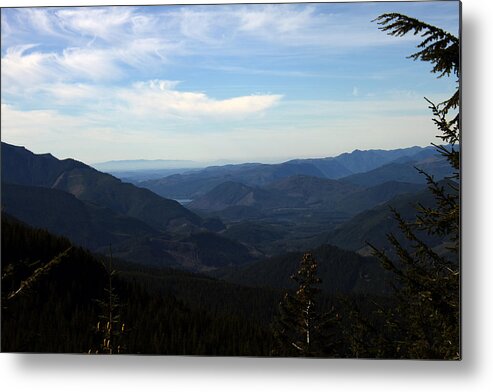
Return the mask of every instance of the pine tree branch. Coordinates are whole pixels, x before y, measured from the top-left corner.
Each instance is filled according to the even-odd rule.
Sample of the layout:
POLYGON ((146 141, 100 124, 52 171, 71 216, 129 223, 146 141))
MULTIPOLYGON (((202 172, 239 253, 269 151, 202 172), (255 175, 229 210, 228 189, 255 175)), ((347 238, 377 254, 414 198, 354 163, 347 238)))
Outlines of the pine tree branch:
POLYGON ((432 70, 433 73, 439 73, 439 77, 453 73, 459 77, 459 39, 453 35, 437 27, 428 24, 417 19, 413 18, 397 13, 386 13, 372 20, 380 25, 379 29, 385 32, 389 35, 400 37, 410 33, 417 35, 419 34, 425 38, 417 47, 423 49, 409 56, 411 59, 431 62, 434 66, 432 70))
POLYGON ((40 281, 52 270, 57 266, 61 264, 70 254, 73 248, 69 246, 69 248, 41 267, 35 270, 33 274, 21 283, 18 289, 7 296, 7 300, 11 300, 18 296, 18 295, 26 293, 27 291, 31 289, 40 281))

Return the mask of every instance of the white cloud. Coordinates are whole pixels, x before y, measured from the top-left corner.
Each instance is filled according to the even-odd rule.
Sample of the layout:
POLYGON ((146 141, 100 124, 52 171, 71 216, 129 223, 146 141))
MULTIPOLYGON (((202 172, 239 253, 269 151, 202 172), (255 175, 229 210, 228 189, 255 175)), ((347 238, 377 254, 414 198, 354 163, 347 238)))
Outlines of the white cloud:
POLYGON ((53 52, 43 52, 36 50, 37 46, 32 44, 8 48, 1 60, 2 86, 2 92, 21 93, 23 88, 30 88, 34 85, 64 81, 87 79, 92 80, 114 79, 121 75, 120 68, 116 65, 114 56, 111 51, 76 48, 67 48, 60 54, 53 52))
POLYGON ((159 37, 157 38, 139 38, 129 39, 127 43, 123 46, 117 47, 113 49, 113 53, 114 61, 127 64, 135 69, 139 69, 153 70, 158 67, 162 67, 164 63, 167 63, 171 53, 176 56, 184 52, 181 44, 171 42, 159 37))
MULTIPOLYGON (((136 82, 129 86, 125 87, 106 86, 95 83, 67 82, 59 81, 51 83, 43 83, 27 86, 21 92, 29 94, 30 99, 40 108, 65 110, 66 105, 76 109, 78 113, 85 113, 90 116, 110 112, 121 118, 129 115, 147 119, 156 119, 173 118, 182 122, 187 122, 199 119, 209 119, 227 121, 262 115, 268 110, 276 106, 278 102, 282 99, 282 95, 265 94, 247 95, 221 99, 216 99, 209 96, 204 92, 178 90, 179 81, 157 80, 142 82, 136 82)), ((101 121, 107 124, 110 120, 110 116, 101 121)))
POLYGON ((155 63, 156 67, 166 61, 166 52, 177 49, 172 45, 168 45, 164 42, 157 39, 140 40, 130 41, 126 47, 118 47, 109 49, 72 47, 64 49, 62 53, 50 52, 43 52, 38 49, 38 45, 32 44, 21 45, 8 48, 1 60, 2 86, 2 91, 12 93, 37 84, 43 84, 64 81, 68 82, 80 80, 101 81, 111 81, 125 77, 125 70, 121 65, 125 64, 135 69, 145 66, 150 69, 155 63))
POLYGON ((58 9, 21 9, 9 11, 7 19, 2 13, 2 44, 6 51, 2 58, 2 76, 8 89, 12 90, 13 86, 60 81, 110 81, 131 75, 130 67, 135 71, 145 70, 157 73, 161 67, 172 59, 197 55, 216 56, 232 55, 251 56, 268 52, 270 46, 256 45, 257 40, 276 45, 277 50, 284 46, 321 50, 346 50, 355 46, 366 46, 387 43, 396 44, 403 41, 390 38, 376 29, 366 16, 342 18, 338 15, 319 13, 315 6, 301 6, 287 4, 239 6, 167 8, 151 16, 133 7, 118 7, 58 9), (59 37, 56 45, 42 46, 45 34, 59 37))
POLYGON ((114 54, 113 51, 101 49, 69 48, 64 50, 62 55, 56 57, 56 61, 64 70, 67 74, 67 77, 73 77, 94 80, 116 79, 123 74, 115 62, 114 54))
POLYGON ((178 21, 182 35, 187 38, 190 38, 197 41, 209 44, 217 44, 221 42, 221 38, 215 36, 214 31, 224 25, 225 22, 230 23, 227 19, 222 20, 219 14, 201 11, 195 11, 193 9, 183 9, 174 16, 178 21))
POLYGON ((57 57, 54 53, 45 53, 37 52, 25 53, 38 45, 28 44, 14 47, 7 48, 6 53, 1 60, 2 86, 2 91, 16 90, 22 87, 29 86, 51 79, 58 74, 59 69, 55 69, 57 57))
POLYGON ((22 9, 10 11, 8 19, 2 12, 2 46, 6 49, 2 56, 2 91, 12 92, 23 87, 52 82, 89 80, 96 81, 111 81, 129 75, 128 66, 137 69, 154 69, 166 62, 170 52, 177 54, 181 53, 180 44, 171 42, 163 38, 158 31, 146 30, 148 23, 152 18, 142 15, 135 15, 135 9, 127 7, 68 9, 55 11, 47 9, 22 9), (59 36, 53 41, 47 41, 45 35, 59 36))
POLYGON ((55 83, 38 86, 37 91, 52 97, 58 105, 70 104, 75 103, 80 105, 87 101, 93 102, 99 97, 105 94, 105 89, 97 86, 80 83, 55 83))
POLYGON ((22 10, 23 15, 27 23, 27 25, 31 26, 42 34, 57 35, 59 34, 56 27, 56 23, 50 15, 45 9, 39 8, 27 8, 22 10))
POLYGON ((174 89, 178 83, 173 81, 154 80, 146 83, 135 83, 132 88, 120 90, 117 97, 127 105, 128 110, 137 115, 164 117, 168 116, 185 118, 196 117, 217 117, 223 119, 236 118, 261 113, 275 105, 283 97, 279 95, 256 95, 242 96, 219 100, 211 98, 202 92, 195 92, 179 91, 174 89))
POLYGON ((123 29, 132 22, 133 8, 125 7, 110 7, 106 8, 86 8, 68 9, 57 11, 55 14, 61 26, 67 30, 81 34, 99 38, 106 40, 113 40, 121 34, 123 29))
POLYGON ((19 110, 7 104, 2 103, 1 108, 1 117, 2 139, 4 141, 28 146, 34 143, 40 145, 45 145, 48 147, 80 133, 82 129, 88 125, 88 121, 81 118, 71 116, 63 115, 53 110, 31 110, 27 111, 19 110))
POLYGON ((291 6, 280 7, 277 5, 269 5, 258 7, 245 7, 236 13, 236 17, 240 20, 239 30, 247 31, 251 33, 256 34, 265 29, 273 33, 284 33, 298 31, 307 27, 314 21, 314 8, 309 6, 302 9, 295 8, 291 6))
POLYGON ((131 18, 131 29, 133 33, 139 36, 148 34, 156 32, 159 27, 160 21, 156 16, 150 15, 134 14, 131 18))

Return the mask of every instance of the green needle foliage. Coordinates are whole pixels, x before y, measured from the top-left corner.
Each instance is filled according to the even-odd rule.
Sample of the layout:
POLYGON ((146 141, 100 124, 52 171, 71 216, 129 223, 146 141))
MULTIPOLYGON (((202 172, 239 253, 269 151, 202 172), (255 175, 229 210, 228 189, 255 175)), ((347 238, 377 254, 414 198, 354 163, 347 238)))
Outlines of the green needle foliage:
MULTIPOLYGON (((451 98, 439 104, 427 100, 434 116, 434 121, 440 133, 439 138, 448 145, 435 145, 437 151, 445 157, 455 172, 447 181, 438 183, 433 177, 421 171, 426 177, 429 188, 435 198, 435 205, 429 208, 418 204, 415 222, 406 222, 395 209, 393 213, 402 233, 411 246, 401 243, 393 233, 387 236, 393 249, 392 256, 371 245, 374 256, 379 258, 383 267, 393 273, 397 279, 395 286, 396 305, 378 311, 380 329, 370 332, 372 323, 364 320, 359 326, 366 324, 366 347, 359 347, 367 355, 403 358, 460 359, 460 266, 458 259, 460 244, 460 152, 457 146, 460 141, 460 111, 449 120, 450 112, 459 107, 460 86, 451 98), (440 237, 447 247, 438 250, 430 248, 420 237, 421 232, 440 237)), ((458 38, 438 28, 401 14, 384 14, 377 18, 382 30, 393 36, 402 36, 408 33, 420 34, 424 39, 418 46, 420 51, 409 56, 414 59, 431 62, 434 66, 432 72, 441 77, 447 75, 460 76, 460 43, 458 38)))

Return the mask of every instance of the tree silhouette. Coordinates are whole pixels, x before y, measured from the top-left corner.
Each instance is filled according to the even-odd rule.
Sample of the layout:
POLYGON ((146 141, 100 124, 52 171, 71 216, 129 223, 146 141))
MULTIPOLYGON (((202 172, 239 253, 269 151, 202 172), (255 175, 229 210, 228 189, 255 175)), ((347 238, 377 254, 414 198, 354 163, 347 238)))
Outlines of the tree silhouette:
POLYGON ((291 277, 298 285, 294 294, 286 293, 279 305, 279 314, 274 326, 274 335, 276 343, 275 355, 286 356, 335 356, 338 343, 332 328, 337 321, 338 317, 333 310, 328 313, 322 313, 317 301, 320 290, 318 286, 322 281, 317 275, 318 264, 311 253, 305 253, 301 261, 298 271, 291 277))
POLYGON ((120 305, 120 301, 113 285, 113 277, 116 273, 112 266, 113 262, 112 257, 111 246, 110 251, 108 277, 108 285, 104 290, 106 297, 102 300, 96 300, 99 306, 101 311, 96 327, 96 333, 98 337, 98 341, 99 347, 94 350, 90 350, 90 353, 103 354, 119 354, 123 353, 125 348, 123 343, 124 337, 127 332, 125 323, 121 321, 120 305))
MULTIPOLYGON (((460 142, 460 85, 447 101, 436 104, 426 99, 434 116, 433 120, 440 132, 438 136, 446 145, 433 144, 441 155, 445 157, 453 170, 453 175, 444 181, 438 182, 431 176, 422 171, 434 196, 435 206, 418 205, 416 219, 412 222, 406 222, 396 210, 392 211, 402 233, 409 244, 401 243, 392 232, 387 236, 392 248, 391 255, 370 245, 374 255, 379 258, 383 267, 393 272, 397 280, 395 287, 396 305, 379 312, 383 320, 381 328, 370 340, 388 346, 377 350, 396 357, 409 358, 460 359, 460 264, 458 258, 460 247, 460 150, 458 146, 460 142), (446 246, 441 249, 434 249, 428 246, 422 237, 423 233, 439 237, 446 246)), ((379 16, 376 20, 382 30, 393 36, 402 36, 410 33, 419 34, 425 39, 417 46, 420 50, 409 57, 414 59, 433 63, 432 72, 440 77, 453 75, 460 77, 460 42, 458 38, 441 29, 404 15, 392 13, 379 16)))

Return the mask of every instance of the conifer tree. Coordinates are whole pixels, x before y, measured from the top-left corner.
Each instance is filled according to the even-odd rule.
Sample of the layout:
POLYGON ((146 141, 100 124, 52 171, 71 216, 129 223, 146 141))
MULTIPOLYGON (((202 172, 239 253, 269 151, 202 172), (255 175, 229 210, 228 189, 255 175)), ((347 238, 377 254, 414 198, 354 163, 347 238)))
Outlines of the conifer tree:
POLYGON ((320 290, 318 286, 322 281, 317 275, 318 264, 311 253, 306 253, 301 260, 299 270, 291 277, 298 285, 294 294, 286 293, 279 305, 279 314, 274 326, 274 335, 276 342, 276 348, 273 355, 288 356, 335 356, 335 349, 337 345, 333 336, 332 327, 338 318, 333 311, 321 314, 319 305, 317 301, 320 290))
POLYGON ((113 277, 117 273, 112 267, 112 255, 110 246, 110 252, 108 278, 108 286, 104 290, 106 297, 102 300, 96 300, 99 306, 101 311, 96 327, 96 332, 99 346, 94 350, 90 350, 89 353, 102 354, 120 354, 124 352, 125 348, 123 343, 124 337, 127 332, 125 324, 121 321, 120 306, 119 298, 113 285, 113 277))
MULTIPOLYGON (((379 258, 383 267, 393 272, 398 282, 395 286, 396 306, 380 312, 383 319, 382 329, 369 340, 387 345, 383 351, 381 347, 377 351, 403 358, 460 359, 460 264, 458 258, 460 242, 460 193, 459 189, 460 175, 460 113, 459 109, 460 91, 459 84, 454 94, 447 100, 438 104, 428 101, 434 117, 433 121, 440 132, 438 136, 446 145, 434 145, 439 153, 446 158, 454 174, 444 182, 438 182, 431 176, 422 171, 435 198, 435 206, 418 205, 415 222, 406 222, 397 210, 392 210, 401 232, 411 245, 401 243, 393 233, 387 236, 393 250, 392 256, 370 245, 375 256, 379 258), (429 247, 420 235, 424 232, 428 235, 437 236, 448 245, 440 251, 429 247)), ((420 34, 424 39, 417 47, 421 50, 411 55, 411 59, 431 62, 434 66, 432 72, 440 77, 452 75, 460 77, 460 42, 458 38, 436 27, 401 14, 384 14, 376 19, 380 25, 380 29, 394 36, 402 36, 408 33, 420 34)))

